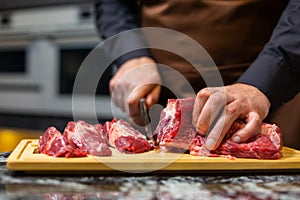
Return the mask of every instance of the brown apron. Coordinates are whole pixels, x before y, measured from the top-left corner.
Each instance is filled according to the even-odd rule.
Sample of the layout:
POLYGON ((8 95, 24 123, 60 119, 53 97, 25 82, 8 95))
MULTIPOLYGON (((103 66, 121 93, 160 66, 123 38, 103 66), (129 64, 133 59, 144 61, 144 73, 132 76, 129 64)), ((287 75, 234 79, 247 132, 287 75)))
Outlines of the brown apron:
MULTIPOLYGON (((278 0, 276 1, 268 0, 169 0, 139 0, 142 15, 140 24, 144 27, 161 27, 175 30, 187 35, 195 40, 202 45, 212 58, 217 66, 222 76, 225 85, 234 83, 254 60, 262 49, 264 45, 269 39, 283 11, 287 4, 288 0, 278 0)), ((150 49, 157 62, 171 67, 179 71, 190 83, 194 90, 194 95, 202 88, 207 86, 198 72, 185 60, 179 56, 167 51, 155 49, 150 49)), ((166 70, 160 70, 164 85, 171 86, 182 91, 182 95, 177 97, 181 97, 193 95, 185 93, 185 84, 177 80, 170 71, 166 70)), ((281 112, 280 116, 273 114, 274 121, 281 126, 283 122, 282 119, 293 118, 298 120, 296 124, 300 124, 298 116, 286 116, 281 112)), ((300 136, 300 132, 295 133, 291 123, 283 132, 287 135, 296 134, 300 136)), ((162 101, 173 97, 171 92, 164 89, 161 96, 162 101)), ((178 48, 183 48, 182 42, 179 37, 178 42, 178 48)), ((186 48, 187 52, 193 53, 192 49, 186 48)))
MULTIPOLYGON (((257 56, 262 49, 264 44, 269 40, 272 31, 277 23, 279 18, 287 3, 287 0, 277 0, 276 2, 269 0, 167 0, 140 0, 142 17, 141 24, 144 27, 162 27, 172 29, 187 35, 202 45, 212 58, 219 69, 225 85, 230 84, 235 82, 257 56)), ((157 62, 171 67, 177 70, 190 81, 196 93, 202 88, 207 86, 203 81, 200 74, 190 64, 180 57, 170 52, 154 49, 152 49, 152 53, 157 62)), ((184 86, 178 81, 174 80, 169 71, 162 71, 161 72, 163 82, 167 85, 176 85, 184 91, 184 86)), ((178 38, 178 48, 182 48, 182 41, 178 38)), ((185 50, 193 52, 190 48, 185 50)))

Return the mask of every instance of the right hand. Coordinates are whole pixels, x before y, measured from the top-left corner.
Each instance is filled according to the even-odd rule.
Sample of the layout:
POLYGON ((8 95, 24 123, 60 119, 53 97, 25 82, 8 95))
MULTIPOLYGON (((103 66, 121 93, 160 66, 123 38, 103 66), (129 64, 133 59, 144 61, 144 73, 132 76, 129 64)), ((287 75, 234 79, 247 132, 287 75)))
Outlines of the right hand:
POLYGON ((160 75, 158 71, 157 66, 153 59, 146 57, 141 57, 129 60, 122 65, 110 81, 109 85, 112 98, 115 104, 123 110, 129 114, 133 121, 139 125, 143 125, 140 112, 139 104, 139 100, 144 97, 146 98, 146 105, 148 109, 153 105, 158 102, 159 97, 161 88, 161 80, 160 75))

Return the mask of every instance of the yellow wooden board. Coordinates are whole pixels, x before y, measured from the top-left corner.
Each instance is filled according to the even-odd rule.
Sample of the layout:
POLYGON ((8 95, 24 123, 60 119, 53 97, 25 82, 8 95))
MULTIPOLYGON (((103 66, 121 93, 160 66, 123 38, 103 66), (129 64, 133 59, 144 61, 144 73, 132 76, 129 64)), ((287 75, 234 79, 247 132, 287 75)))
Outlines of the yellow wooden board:
POLYGON ((138 154, 124 154, 113 150, 113 155, 108 157, 89 156, 80 158, 59 158, 37 153, 38 140, 27 139, 21 141, 11 154, 7 160, 7 169, 15 171, 66 172, 90 171, 91 172, 110 172, 114 171, 125 172, 168 172, 176 171, 195 172, 218 171, 222 171, 222 172, 239 170, 246 171, 266 171, 273 170, 277 171, 286 170, 300 170, 300 151, 287 147, 283 147, 282 152, 282 158, 278 160, 269 160, 247 159, 237 158, 233 160, 227 158, 217 157, 200 157, 187 154, 169 153, 154 150, 149 152, 138 154))

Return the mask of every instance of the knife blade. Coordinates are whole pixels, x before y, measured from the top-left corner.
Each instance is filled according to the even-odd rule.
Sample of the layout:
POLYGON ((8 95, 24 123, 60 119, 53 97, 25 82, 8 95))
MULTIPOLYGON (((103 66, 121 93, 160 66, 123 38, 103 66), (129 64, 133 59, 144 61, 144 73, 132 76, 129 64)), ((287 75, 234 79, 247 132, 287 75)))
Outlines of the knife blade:
POLYGON ((139 102, 140 107, 141 117, 143 121, 145 126, 144 126, 146 133, 146 137, 154 143, 153 134, 150 123, 150 121, 147 111, 146 105, 145 98, 141 98, 139 102))

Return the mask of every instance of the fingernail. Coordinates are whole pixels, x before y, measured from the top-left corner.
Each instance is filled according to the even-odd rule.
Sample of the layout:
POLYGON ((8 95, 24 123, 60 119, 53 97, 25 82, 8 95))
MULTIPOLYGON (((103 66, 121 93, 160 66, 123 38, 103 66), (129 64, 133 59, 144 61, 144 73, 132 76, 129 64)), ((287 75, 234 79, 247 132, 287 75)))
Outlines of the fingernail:
POLYGON ((197 132, 201 135, 205 135, 207 131, 207 129, 205 129, 205 127, 201 125, 200 124, 197 128, 197 132))
POLYGON ((206 139, 205 146, 205 147, 209 149, 213 149, 214 146, 216 142, 214 139, 210 138, 207 140, 206 139))
POLYGON ((234 136, 233 139, 234 142, 239 143, 240 143, 241 139, 240 136, 234 136))

